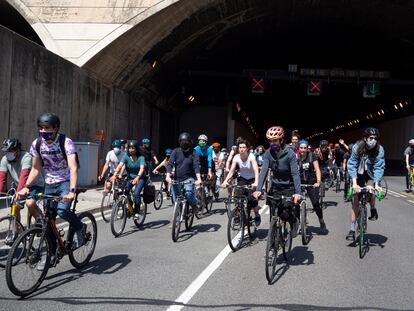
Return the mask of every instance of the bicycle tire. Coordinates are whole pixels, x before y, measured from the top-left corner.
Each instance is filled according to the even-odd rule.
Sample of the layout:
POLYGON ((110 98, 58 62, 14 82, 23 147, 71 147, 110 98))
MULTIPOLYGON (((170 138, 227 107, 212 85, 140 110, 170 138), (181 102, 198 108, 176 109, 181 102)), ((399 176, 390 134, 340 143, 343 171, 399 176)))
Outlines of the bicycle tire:
POLYGON ((126 224, 127 216, 127 206, 128 202, 126 197, 120 197, 114 204, 112 210, 110 223, 111 225, 111 230, 112 234, 116 237, 120 236, 123 232, 126 224), (116 222, 119 221, 120 228, 115 228, 115 222, 116 222))
POLYGON ((139 228, 143 226, 146 218, 147 212, 147 204, 143 202, 143 199, 141 199, 140 216, 140 218, 138 222, 135 218, 134 221, 135 225, 139 228))
POLYGON ((325 182, 321 182, 320 187, 320 197, 319 195, 320 206, 322 209, 326 209, 326 205, 324 204, 325 188, 325 182))
POLYGON ((207 201, 206 203, 206 207, 207 213, 211 213, 214 199, 213 200, 213 196, 209 196, 211 195, 207 196, 206 201, 207 201))
POLYGON ((9 289, 16 296, 24 297, 31 294, 40 286, 47 274, 50 264, 50 256, 51 258, 50 247, 51 244, 49 236, 46 234, 42 237, 42 228, 34 227, 23 232, 14 243, 8 257, 6 267, 6 282, 9 289), (39 272, 39 276, 35 278, 32 285, 27 288, 22 288, 22 285, 18 284, 17 275, 16 276, 18 270, 27 270, 22 272, 26 280, 28 275, 33 274, 35 270, 39 272), (23 243, 25 251, 25 261, 13 262, 14 254, 21 243, 23 243), (43 270, 36 269, 37 265, 41 260, 38 254, 45 253, 46 256, 43 270), (41 242, 40 246, 33 246, 35 237, 39 237, 41 242))
POLYGON ((110 216, 111 212, 108 216, 105 212, 112 209, 112 206, 114 202, 113 197, 113 191, 110 191, 110 192, 103 196, 102 200, 101 201, 101 214, 103 219, 106 223, 110 222, 110 216))
POLYGON ((242 209, 238 208, 233 209, 228 220, 227 231, 227 235, 228 243, 233 252, 236 252, 241 246, 243 242, 244 236, 244 218, 243 214, 242 209))
POLYGON ((307 245, 309 242, 309 238, 307 224, 307 219, 306 202, 304 201, 302 201, 300 205, 300 223, 301 229, 302 245, 307 245))
MULTIPOLYGON (((11 249, 11 245, 7 245, 6 242, 6 237, 10 235, 11 234, 13 234, 11 228, 11 224, 13 217, 14 216, 9 215, 4 217, 0 218, 0 266, 1 268, 5 268, 7 260, 8 255, 11 249)), ((20 235, 24 230, 24 228, 20 221, 16 218, 15 217, 16 225, 17 229, 18 227, 17 234, 20 235)))
POLYGON ((336 183, 335 188, 337 194, 340 190, 340 183, 341 185, 340 175, 338 175, 336 179, 336 183))
POLYGON ((382 199, 383 199, 387 196, 388 190, 388 186, 387 182, 385 178, 382 178, 379 185, 380 185, 383 190, 382 195, 382 199))
POLYGON ((281 237, 283 241, 282 245, 283 255, 286 261, 287 259, 288 261, 291 252, 292 244, 292 233, 291 235, 292 228, 290 223, 286 221, 287 222, 283 221, 285 222, 282 222, 281 231, 281 237))
POLYGON ((254 209, 249 209, 249 215, 247 215, 246 220, 246 224, 249 237, 251 240, 255 239, 257 232, 257 227, 255 223, 255 214, 254 209))
POLYGON ((277 219, 275 218, 271 220, 270 228, 268 234, 266 246, 265 261, 265 271, 266 277, 268 284, 272 284, 276 273, 276 267, 278 255, 279 248, 280 234, 279 229, 277 225, 277 219))
POLYGON ((365 238, 365 229, 364 227, 365 209, 364 207, 360 207, 360 209, 358 217, 358 224, 359 238, 358 236, 359 244, 359 257, 362 259, 364 257, 364 253, 365 247, 364 248, 365 238))
POLYGON ((157 210, 159 210, 161 207, 163 203, 163 195, 162 190, 157 190, 155 194, 154 207, 157 210))
POLYGON ((172 221, 172 240, 175 242, 177 242, 179 235, 181 223, 181 218, 182 206, 183 202, 178 200, 177 200, 174 207, 174 211, 172 221))
POLYGON ((184 216, 185 220, 185 225, 186 231, 190 231, 192 227, 194 219, 194 214, 191 207, 188 202, 186 202, 185 207, 185 212, 184 216))
POLYGON ((230 215, 232 210, 231 205, 232 207, 232 201, 229 197, 225 202, 226 213, 228 218, 230 218, 230 215))
MULTIPOLYGON (((81 212, 78 216, 81 222, 87 225, 84 240, 85 238, 85 243, 80 247, 72 251, 68 254, 70 262, 72 266, 79 269, 87 264, 90 260, 93 255, 96 246, 97 238, 97 226, 96 221, 93 215, 89 212, 81 212), (84 254, 83 259, 79 259, 83 253, 84 254)), ((73 230, 69 230, 68 243, 72 243, 75 232, 73 230)))

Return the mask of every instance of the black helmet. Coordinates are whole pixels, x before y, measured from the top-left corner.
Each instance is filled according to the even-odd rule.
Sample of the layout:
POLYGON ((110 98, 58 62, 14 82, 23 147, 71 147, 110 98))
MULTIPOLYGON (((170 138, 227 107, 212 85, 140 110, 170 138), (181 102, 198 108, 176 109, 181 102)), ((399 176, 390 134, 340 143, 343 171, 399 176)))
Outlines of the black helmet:
POLYGON ((128 143, 128 148, 131 147, 133 147, 138 151, 139 144, 137 140, 130 140, 128 143))
POLYGON ((320 146, 328 146, 328 141, 326 140, 321 140, 320 142, 320 146))
POLYGON ((378 139, 380 135, 379 132, 380 131, 376 128, 369 127, 371 128, 366 128, 363 133, 363 137, 368 137, 372 135, 376 136, 378 139))
POLYGON ((184 132, 180 134, 179 137, 178 141, 180 142, 182 140, 187 140, 191 142, 192 140, 191 135, 189 133, 185 132, 184 132))
POLYGON ((54 128, 60 128, 60 120, 58 116, 52 113, 43 113, 38 117, 37 122, 38 127, 43 126, 51 126, 54 128))
POLYGON ((120 141, 121 145, 125 145, 127 142, 128 141, 124 139, 120 139, 120 141))
POLYGON ((17 149, 20 150, 21 146, 21 144, 18 139, 14 138, 8 138, 4 140, 2 146, 2 151, 5 152, 11 152, 17 150, 17 149))

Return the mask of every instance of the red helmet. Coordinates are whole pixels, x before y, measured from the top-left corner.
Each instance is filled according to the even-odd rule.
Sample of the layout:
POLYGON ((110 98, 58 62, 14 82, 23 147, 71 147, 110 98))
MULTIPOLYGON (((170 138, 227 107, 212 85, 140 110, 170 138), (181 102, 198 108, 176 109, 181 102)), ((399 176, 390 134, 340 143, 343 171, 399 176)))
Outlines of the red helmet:
POLYGON ((279 139, 283 139, 284 137, 284 131, 283 127, 279 126, 273 126, 269 128, 266 133, 266 138, 269 140, 279 139))

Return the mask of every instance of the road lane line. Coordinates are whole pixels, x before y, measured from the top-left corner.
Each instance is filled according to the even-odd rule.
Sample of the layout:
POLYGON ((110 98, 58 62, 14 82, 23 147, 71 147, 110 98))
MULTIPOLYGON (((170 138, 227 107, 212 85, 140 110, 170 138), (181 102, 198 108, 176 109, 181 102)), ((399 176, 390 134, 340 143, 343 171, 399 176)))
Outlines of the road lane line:
POLYGON ((414 200, 409 200, 407 201, 414 204, 414 200))
MULTIPOLYGON (((178 311, 184 308, 185 306, 197 292, 204 284, 208 279, 217 269, 223 262, 227 256, 231 253, 231 249, 229 245, 226 246, 215 258, 201 273, 184 291, 175 301, 175 304, 171 305, 166 311, 178 311)), ((262 209, 258 212, 261 214, 266 210, 268 210, 268 208, 262 209)))

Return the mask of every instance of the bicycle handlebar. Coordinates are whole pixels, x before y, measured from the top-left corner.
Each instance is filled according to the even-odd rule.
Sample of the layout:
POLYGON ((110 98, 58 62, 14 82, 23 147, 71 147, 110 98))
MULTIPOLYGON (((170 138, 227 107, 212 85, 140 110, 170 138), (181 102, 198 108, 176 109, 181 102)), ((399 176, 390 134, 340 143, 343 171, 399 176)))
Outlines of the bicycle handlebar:
MULTIPOLYGON (((362 192, 361 193, 365 192, 374 193, 380 202, 382 200, 383 196, 382 190, 375 189, 375 188, 371 186, 368 186, 364 187, 360 187, 362 192)), ((351 199, 352 199, 353 193, 353 188, 351 185, 350 188, 348 192, 348 198, 351 199)))

